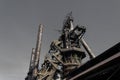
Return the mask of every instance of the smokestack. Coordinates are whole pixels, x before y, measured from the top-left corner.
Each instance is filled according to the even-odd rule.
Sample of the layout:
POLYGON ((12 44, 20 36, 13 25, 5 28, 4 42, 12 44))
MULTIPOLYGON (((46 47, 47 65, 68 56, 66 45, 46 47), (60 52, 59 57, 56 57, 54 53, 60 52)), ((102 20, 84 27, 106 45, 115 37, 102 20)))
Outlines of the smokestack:
POLYGON ((28 76, 24 79, 27 80, 36 80, 38 71, 39 63, 40 53, 41 47, 42 35, 43 29, 43 25, 40 24, 38 30, 37 39, 36 48, 33 48, 32 50, 30 62, 28 76))
POLYGON ((39 65, 40 53, 41 48, 42 36, 43 29, 43 25, 40 24, 39 27, 38 31, 37 40, 35 52, 35 67, 37 67, 38 69, 39 65))
POLYGON ((31 71, 34 67, 35 54, 35 49, 33 47, 32 50, 30 62, 29 71, 31 71))

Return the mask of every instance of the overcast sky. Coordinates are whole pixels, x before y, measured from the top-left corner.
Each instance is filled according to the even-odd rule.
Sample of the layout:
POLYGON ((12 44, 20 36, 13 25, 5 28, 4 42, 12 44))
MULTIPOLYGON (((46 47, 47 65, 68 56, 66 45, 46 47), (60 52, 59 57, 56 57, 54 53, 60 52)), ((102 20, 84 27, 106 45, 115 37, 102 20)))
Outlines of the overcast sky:
POLYGON ((48 51, 50 42, 58 38, 60 34, 55 30, 61 30, 64 18, 68 12, 72 11, 73 12, 73 16, 75 20, 75 25, 79 24, 82 25, 86 26, 87 30, 86 34, 85 35, 85 39, 86 41, 92 49, 95 54, 95 55, 99 55, 107 49, 114 45, 120 41, 120 0, 0 0, 0 80, 24 80, 27 74, 29 65, 31 52, 32 48, 36 46, 36 40, 37 36, 38 26, 40 23, 44 25, 44 29, 43 36, 41 58, 41 59, 45 58, 43 57, 48 51))

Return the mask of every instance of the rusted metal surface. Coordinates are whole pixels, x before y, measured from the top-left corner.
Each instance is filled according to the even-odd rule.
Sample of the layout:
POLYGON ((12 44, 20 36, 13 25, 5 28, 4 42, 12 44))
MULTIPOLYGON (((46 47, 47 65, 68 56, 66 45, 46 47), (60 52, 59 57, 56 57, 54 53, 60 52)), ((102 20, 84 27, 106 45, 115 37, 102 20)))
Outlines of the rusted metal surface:
POLYGON ((38 71, 39 66, 40 52, 42 40, 43 24, 42 26, 40 23, 38 30, 37 39, 36 48, 33 48, 32 50, 30 63, 29 70, 27 77, 26 76, 25 80, 36 80, 37 78, 38 73, 39 69, 38 71))
POLYGON ((35 57, 35 65, 38 69, 39 65, 40 55, 41 44, 42 42, 42 37, 43 29, 43 25, 40 24, 39 26, 37 39, 36 47, 35 54, 36 52, 35 57))
POLYGON ((83 27, 79 27, 78 25, 74 27, 73 22, 73 18, 71 14, 69 14, 65 20, 63 26, 62 33, 58 40, 55 40, 51 43, 49 53, 48 52, 49 56, 48 58, 48 56, 46 57, 42 66, 39 72, 39 80, 53 80, 51 79, 57 80, 57 79, 61 80, 71 71, 77 68, 81 65, 81 61, 85 56, 85 52, 81 50, 81 49, 80 45, 81 46, 79 42, 80 42, 80 40, 84 34, 85 32, 85 28, 83 27))
POLYGON ((60 38, 59 36, 58 40, 53 40, 55 41, 51 42, 50 49, 44 60, 43 64, 41 65, 41 69, 39 69, 39 64, 40 54, 41 44, 42 34, 43 26, 41 25, 39 26, 37 40, 35 51, 34 50, 33 48, 31 58, 30 64, 30 68, 32 68, 29 70, 28 77, 27 76, 26 80, 64 80, 62 79, 66 80, 67 79, 67 75, 72 71, 79 68, 81 65, 82 59, 86 57, 85 51, 82 50, 81 46, 85 47, 86 50, 90 56, 90 58, 94 58, 95 57, 92 52, 88 45, 86 43, 83 39, 84 33, 86 32, 86 28, 83 26, 76 25, 75 27, 73 24, 74 19, 73 21, 72 13, 69 13, 64 21, 63 28, 61 31, 62 32, 60 38))
POLYGON ((82 37, 81 42, 83 46, 87 52, 90 58, 91 59, 95 58, 95 55, 94 54, 88 45, 82 37))
POLYGON ((30 72, 33 68, 35 59, 35 49, 33 47, 32 50, 30 62, 29 70, 30 72))

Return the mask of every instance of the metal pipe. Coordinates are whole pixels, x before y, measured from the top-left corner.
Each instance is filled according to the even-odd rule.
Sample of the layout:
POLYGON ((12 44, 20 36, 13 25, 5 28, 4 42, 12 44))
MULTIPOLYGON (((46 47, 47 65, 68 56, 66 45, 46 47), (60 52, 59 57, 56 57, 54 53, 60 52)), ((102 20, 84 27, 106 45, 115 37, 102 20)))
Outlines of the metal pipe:
POLYGON ((27 77, 26 76, 25 80, 36 80, 37 75, 38 73, 39 61, 40 55, 41 45, 42 37, 43 27, 40 23, 38 31, 37 38, 36 48, 34 49, 33 47, 32 51, 30 63, 29 68, 29 72, 27 73, 29 73, 27 77))
POLYGON ((35 54, 35 50, 36 49, 32 48, 31 59, 30 60, 29 71, 31 71, 32 70, 34 66, 35 54))
POLYGON ((70 21, 70 26, 71 26, 70 30, 73 30, 74 28, 73 23, 74 22, 70 21))
POLYGON ((37 67, 38 69, 39 65, 40 53, 41 48, 42 36, 43 29, 43 25, 40 24, 39 27, 38 31, 37 40, 35 52, 35 67, 37 67))
POLYGON ((83 38, 81 38, 81 42, 83 46, 87 52, 90 57, 90 59, 96 58, 95 57, 95 55, 94 54, 88 45, 83 38))

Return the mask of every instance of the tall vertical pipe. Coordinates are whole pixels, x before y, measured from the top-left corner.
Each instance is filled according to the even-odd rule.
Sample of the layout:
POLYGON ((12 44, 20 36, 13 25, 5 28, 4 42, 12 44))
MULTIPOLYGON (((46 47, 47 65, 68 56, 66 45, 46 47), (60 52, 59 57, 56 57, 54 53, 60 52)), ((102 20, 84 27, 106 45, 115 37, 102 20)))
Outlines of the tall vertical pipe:
POLYGON ((39 27, 38 31, 37 40, 35 51, 35 67, 38 68, 39 66, 40 53, 41 48, 42 36, 43 29, 43 25, 40 24, 39 27))
POLYGON ((38 30, 37 39, 36 48, 35 49, 33 48, 32 50, 30 62, 28 76, 24 79, 27 80, 36 80, 37 78, 37 76, 39 64, 40 53, 41 47, 42 35, 43 29, 43 25, 40 24, 38 30))
POLYGON ((34 67, 35 54, 35 50, 36 49, 32 48, 31 59, 30 60, 29 71, 31 71, 34 67))

